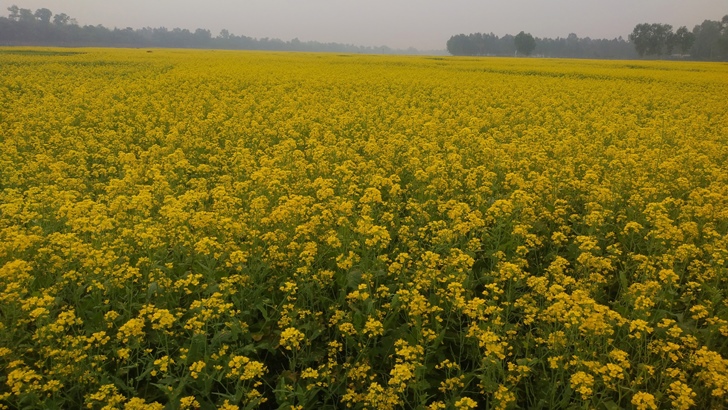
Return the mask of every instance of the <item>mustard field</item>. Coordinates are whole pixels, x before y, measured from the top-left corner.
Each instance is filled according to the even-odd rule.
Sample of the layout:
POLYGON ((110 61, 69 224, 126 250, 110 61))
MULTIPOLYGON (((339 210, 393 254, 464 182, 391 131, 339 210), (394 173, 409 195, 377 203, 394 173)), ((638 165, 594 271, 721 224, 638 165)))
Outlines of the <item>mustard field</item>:
POLYGON ((728 407, 728 67, 719 63, 425 57, 208 51, 0 48, 0 408, 61 409, 327 409, 472 409, 553 408, 718 409, 728 407))

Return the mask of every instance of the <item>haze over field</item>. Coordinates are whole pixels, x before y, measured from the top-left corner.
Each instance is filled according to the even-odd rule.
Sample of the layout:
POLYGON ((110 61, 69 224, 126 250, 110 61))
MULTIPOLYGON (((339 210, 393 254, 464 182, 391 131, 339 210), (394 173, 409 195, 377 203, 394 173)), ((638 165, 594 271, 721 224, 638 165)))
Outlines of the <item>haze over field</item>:
POLYGON ((267 37, 287 40, 295 38, 305 41, 337 42, 368 46, 386 45, 393 48, 443 49, 448 38, 453 34, 475 32, 492 32, 498 35, 513 34, 525 29, 538 37, 564 37, 573 32, 581 37, 604 38, 627 37, 637 23, 658 22, 691 28, 706 19, 713 19, 728 13, 728 3, 724 0, 603 0, 517 0, 513 1, 443 0, 371 0, 365 1, 301 0, 156 0, 152 1, 132 0, 17 0, 3 3, 2 12, 11 4, 30 9, 47 8, 56 13, 65 13, 76 19, 80 25, 101 24, 107 27, 158 27, 203 28, 211 30, 214 36, 223 28, 235 34, 260 38, 267 37))

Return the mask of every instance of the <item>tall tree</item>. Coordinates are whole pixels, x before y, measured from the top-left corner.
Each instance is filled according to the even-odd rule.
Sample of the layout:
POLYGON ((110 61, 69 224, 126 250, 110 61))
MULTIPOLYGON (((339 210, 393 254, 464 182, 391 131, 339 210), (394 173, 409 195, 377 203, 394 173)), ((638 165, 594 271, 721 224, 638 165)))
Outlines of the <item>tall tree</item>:
POLYGON ((700 25, 694 27, 693 32, 695 39, 694 44, 691 50, 691 56, 696 59, 703 60, 716 60, 721 58, 722 52, 720 45, 721 35, 723 30, 723 26, 722 22, 716 21, 706 20, 700 25))
POLYGON ((66 25, 70 22, 71 18, 67 14, 63 13, 59 13, 61 14, 56 14, 53 18, 53 23, 60 26, 62 25, 66 25))
POLYGON ((628 37, 629 41, 633 43, 637 52, 640 56, 644 56, 647 52, 649 44, 650 28, 650 24, 646 23, 636 25, 632 33, 628 37))
POLYGON ((20 17, 20 10, 18 6, 17 5, 13 5, 7 8, 7 9, 10 13, 9 12, 8 18, 13 21, 18 21, 20 17))
POLYGON ((46 24, 49 24, 52 16, 53 14, 50 9, 44 8, 40 8, 42 9, 37 9, 34 14, 34 15, 38 20, 39 21, 46 24))
POLYGON ((673 37, 675 46, 677 46, 683 55, 688 54, 693 45, 695 41, 695 37, 693 33, 688 30, 686 26, 681 26, 675 33, 673 37))
POLYGON ((453 36, 447 41, 446 46, 449 53, 456 56, 465 55, 476 55, 476 48, 471 40, 470 36, 463 34, 460 34, 453 36))
POLYGON ((724 57, 728 57, 728 15, 725 15, 721 21, 722 29, 722 33, 721 37, 719 41, 721 50, 724 57))
POLYGON ((629 36, 629 40, 634 44, 636 50, 640 56, 649 55, 653 55, 660 56, 664 54, 671 54, 674 43, 672 29, 672 25, 654 23, 656 24, 643 23, 637 25, 629 36))
POLYGON ((212 37, 211 32, 208 30, 199 28, 195 30, 192 36, 192 40, 191 45, 195 47, 202 48, 209 46, 210 41, 212 37))
POLYGON ((514 37, 514 43, 518 54, 522 54, 528 56, 533 52, 536 47, 536 43, 534 38, 530 33, 528 34, 522 31, 514 37))
POLYGON ((23 8, 19 9, 19 21, 27 23, 31 22, 35 22, 36 20, 35 14, 29 9, 26 9, 23 8))

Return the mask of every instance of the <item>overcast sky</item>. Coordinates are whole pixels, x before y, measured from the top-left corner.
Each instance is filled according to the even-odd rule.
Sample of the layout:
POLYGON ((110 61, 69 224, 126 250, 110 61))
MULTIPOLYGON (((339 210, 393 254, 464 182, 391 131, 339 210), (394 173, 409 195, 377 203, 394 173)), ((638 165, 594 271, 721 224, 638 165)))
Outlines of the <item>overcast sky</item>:
POLYGON ((627 37, 637 23, 650 22, 671 24, 675 28, 684 25, 691 29, 705 19, 718 20, 728 13, 728 0, 14 0, 0 0, 0 14, 7 16, 7 7, 13 4, 28 9, 48 8, 54 13, 65 13, 76 19, 80 25, 101 24, 107 27, 128 27, 207 28, 216 36, 224 27, 234 34, 259 38, 263 37, 345 43, 368 46, 386 45, 395 48, 444 49, 446 41, 454 34, 475 32, 494 33, 498 35, 515 34, 523 30, 537 37, 564 37, 573 32, 581 37, 604 38, 627 37))

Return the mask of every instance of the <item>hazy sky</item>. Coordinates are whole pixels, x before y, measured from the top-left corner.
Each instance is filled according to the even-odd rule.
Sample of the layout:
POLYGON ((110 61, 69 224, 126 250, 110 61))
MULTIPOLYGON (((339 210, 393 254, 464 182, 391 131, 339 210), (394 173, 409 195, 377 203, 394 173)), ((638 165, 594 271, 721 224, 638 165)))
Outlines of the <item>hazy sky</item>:
POLYGON ((581 37, 604 38, 627 37, 636 24, 647 22, 668 23, 675 28, 684 25, 691 29, 705 19, 718 20, 728 13, 728 0, 49 0, 2 0, 0 14, 7 16, 6 8, 12 4, 34 10, 45 7, 56 13, 63 12, 77 19, 80 25, 101 24, 107 27, 127 27, 208 28, 215 37, 223 27, 235 34, 259 38, 266 37, 288 40, 296 37, 303 41, 338 42, 369 46, 385 45, 396 48, 444 49, 446 41, 454 34, 475 32, 494 33, 498 35, 515 34, 522 30, 539 37, 564 37, 573 32, 581 37))

